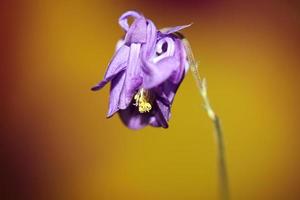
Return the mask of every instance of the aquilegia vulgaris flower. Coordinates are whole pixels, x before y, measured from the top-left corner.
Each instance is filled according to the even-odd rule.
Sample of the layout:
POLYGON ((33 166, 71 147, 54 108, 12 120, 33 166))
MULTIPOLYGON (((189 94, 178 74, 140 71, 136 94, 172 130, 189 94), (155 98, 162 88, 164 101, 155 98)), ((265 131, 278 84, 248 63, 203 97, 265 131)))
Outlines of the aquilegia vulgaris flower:
POLYGON ((125 32, 125 36, 117 44, 115 53, 109 65, 104 78, 99 84, 91 89, 95 91, 100 89, 109 82, 111 82, 109 109, 107 118, 118 112, 125 125, 132 129, 140 129, 147 125, 159 127, 167 128, 170 117, 170 110, 176 92, 185 75, 189 66, 188 64, 186 51, 182 40, 182 36, 176 32, 191 25, 179 26, 157 30, 153 22, 137 12, 133 11, 127 11, 119 19, 119 23, 125 32), (131 25, 127 24, 129 16, 134 19, 131 25))

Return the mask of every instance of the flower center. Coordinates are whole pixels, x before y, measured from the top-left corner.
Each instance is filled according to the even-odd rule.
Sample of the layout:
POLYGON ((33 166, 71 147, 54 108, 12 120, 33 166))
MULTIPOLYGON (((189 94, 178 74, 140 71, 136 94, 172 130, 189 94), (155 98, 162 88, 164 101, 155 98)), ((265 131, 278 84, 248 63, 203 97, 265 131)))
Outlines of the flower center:
POLYGON ((140 113, 142 113, 149 112, 152 108, 151 104, 150 103, 150 93, 149 91, 142 88, 135 94, 134 98, 135 102, 133 105, 137 106, 140 113))

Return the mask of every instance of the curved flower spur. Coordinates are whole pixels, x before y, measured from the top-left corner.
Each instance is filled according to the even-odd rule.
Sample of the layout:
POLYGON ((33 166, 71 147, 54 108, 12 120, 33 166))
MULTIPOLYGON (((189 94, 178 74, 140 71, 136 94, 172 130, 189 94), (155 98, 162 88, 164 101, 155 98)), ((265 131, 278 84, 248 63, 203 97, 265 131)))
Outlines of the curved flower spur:
POLYGON ((191 25, 180 26, 158 30, 150 19, 145 18, 142 14, 134 11, 127 11, 119 19, 119 24, 125 32, 125 37, 117 43, 115 54, 110 62, 103 80, 91 89, 94 91, 98 90, 105 86, 108 82, 111 82, 109 108, 107 118, 118 112, 122 120, 126 126, 132 129, 139 129, 149 124, 150 126, 167 128, 170 117, 170 110, 175 94, 185 75, 189 66, 187 58, 187 54, 181 36, 176 32, 191 25), (130 16, 134 19, 131 25, 127 24, 130 16))

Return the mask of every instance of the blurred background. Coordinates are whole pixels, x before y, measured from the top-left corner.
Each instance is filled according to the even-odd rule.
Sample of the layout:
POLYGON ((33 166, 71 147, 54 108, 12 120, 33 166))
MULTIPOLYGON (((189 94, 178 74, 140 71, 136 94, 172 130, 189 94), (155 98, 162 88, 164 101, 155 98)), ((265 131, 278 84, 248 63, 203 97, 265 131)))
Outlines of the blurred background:
POLYGON ((90 0, 78 1, 29 0, 25 1, 1 1, 0 14, 1 67, 0 72, 1 85, 0 154, 0 200, 25 200, 29 199, 58 200, 68 199, 77 200, 147 200, 218 199, 216 152, 212 125, 203 109, 192 75, 187 75, 175 98, 170 126, 167 130, 148 127, 139 131, 129 130, 122 124, 117 115, 107 120, 109 86, 96 93, 90 91, 90 87, 102 79, 116 43, 123 33, 117 22, 118 18, 124 11, 132 9, 138 10, 154 21, 159 28, 185 24, 193 22, 192 26, 182 32, 190 41, 200 66, 200 73, 207 78, 209 95, 214 108, 221 118, 225 136, 232 199, 239 200, 300 199, 300 155, 300 125, 298 121, 300 117, 299 100, 300 4, 298 0, 282 1, 191 1, 158 0, 144 1, 135 0, 113 1, 90 0))

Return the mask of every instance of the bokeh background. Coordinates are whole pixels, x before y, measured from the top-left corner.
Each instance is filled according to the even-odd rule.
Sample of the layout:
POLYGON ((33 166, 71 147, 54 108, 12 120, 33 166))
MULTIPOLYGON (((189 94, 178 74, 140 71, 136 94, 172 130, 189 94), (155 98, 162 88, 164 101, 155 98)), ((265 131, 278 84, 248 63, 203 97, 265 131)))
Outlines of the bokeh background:
POLYGON ((192 75, 188 74, 177 94, 173 107, 169 130, 148 127, 139 131, 126 129, 117 116, 106 120, 109 86, 95 94, 89 89, 102 78, 114 50, 115 43, 123 33, 117 23, 118 17, 125 11, 131 9, 139 10, 154 21, 159 28, 193 22, 193 26, 183 32, 190 41, 200 66, 200 73, 207 78, 209 93, 213 106, 221 118, 225 135, 232 200, 300 199, 300 122, 299 96, 300 1, 237 1, 186 1, 157 0, 145 1, 135 0, 113 1, 89 0, 80 1, 26 0, 20 1, 1 1, 1 66, 0 77, 1 81, 0 187, 0 200, 25 200, 29 199, 58 200, 147 200, 218 199, 216 152, 212 125, 201 106, 201 102, 192 75))

